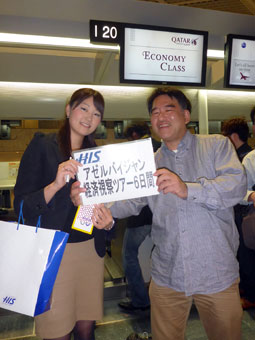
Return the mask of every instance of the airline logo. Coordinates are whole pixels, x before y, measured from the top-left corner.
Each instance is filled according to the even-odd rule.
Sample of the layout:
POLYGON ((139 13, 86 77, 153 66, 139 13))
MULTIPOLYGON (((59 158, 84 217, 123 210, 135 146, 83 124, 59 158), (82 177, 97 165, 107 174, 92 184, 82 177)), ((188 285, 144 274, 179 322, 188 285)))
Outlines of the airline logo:
POLYGON ((189 38, 187 37, 177 36, 173 36, 171 39, 172 42, 178 45, 189 46, 194 45, 192 46, 196 46, 198 43, 198 41, 199 37, 198 37, 194 39, 189 38))
POLYGON ((242 80, 248 80, 246 79, 250 77, 246 75, 244 75, 241 71, 240 73, 240 77, 241 75, 240 80, 244 79, 242 80))

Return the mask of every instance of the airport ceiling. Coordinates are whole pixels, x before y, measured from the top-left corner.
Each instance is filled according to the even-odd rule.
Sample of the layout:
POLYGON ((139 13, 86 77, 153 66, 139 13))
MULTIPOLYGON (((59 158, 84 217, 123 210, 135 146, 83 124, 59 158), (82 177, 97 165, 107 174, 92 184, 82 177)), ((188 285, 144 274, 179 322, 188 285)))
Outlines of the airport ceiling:
MULTIPOLYGON (((95 50, 60 48, 41 46, 37 47, 26 44, 20 46, 2 43, 0 47, 0 64, 5 66, 0 68, 0 119, 62 119, 66 98, 81 84, 94 84, 93 86, 103 93, 107 101, 105 119, 110 120, 137 119, 147 119, 146 100, 151 86, 120 86, 119 77, 119 53, 115 51, 108 51, 102 52, 95 50)), ((7 17, 0 21, 0 26, 13 28, 20 19, 18 26, 26 33, 26 29, 31 27, 31 32, 41 33, 39 28, 43 25, 43 31, 50 31, 53 26, 53 32, 68 32, 70 23, 74 24, 73 31, 84 29, 80 26, 79 17, 82 24, 83 16, 89 18, 91 14, 82 14, 76 18, 77 10, 71 16, 69 10, 72 5, 70 0, 63 0, 63 11, 54 11, 49 15, 46 4, 51 3, 51 0, 37 1, 35 6, 18 6, 20 0, 6 1, 5 12, 0 5, 0 14, 7 17), (49 25, 45 30, 44 18, 49 25)), ((238 95, 237 91, 223 91, 224 69, 224 60, 210 59, 207 63, 207 80, 208 98, 208 116, 210 120, 220 120, 229 118, 242 112, 249 120, 249 110, 254 104, 255 92, 247 92, 247 96, 238 95)), ((255 13, 255 0, 136 0, 140 1, 155 2, 153 8, 171 5, 194 7, 207 10, 222 11, 245 15, 245 19, 240 17, 240 24, 238 29, 243 27, 243 21, 253 22, 246 27, 254 26, 252 17, 255 13)), ((198 90, 194 88, 190 89, 185 88, 194 108, 192 114, 193 120, 198 120, 198 107, 197 100, 198 90)), ((232 19, 235 15, 227 15, 227 21, 222 20, 219 24, 227 28, 232 25, 232 19)), ((207 28, 208 12, 205 17, 201 17, 201 24, 198 29, 207 28)), ((222 31, 217 26, 215 37, 220 36, 222 31)), ((35 2, 34 0, 23 0, 26 4, 35 2)), ((210 20, 208 24, 211 28, 215 21, 210 20)), ((86 6, 86 0, 79 0, 82 4, 86 6)), ((137 3, 132 0, 132 9, 137 3)), ((141 17, 146 19, 149 12, 141 17)), ((189 17, 189 25, 193 19, 189 17)), ((89 4, 95 0, 88 0, 89 4)), ((218 16, 218 12, 211 17, 218 16)), ((98 3, 103 0, 97 0, 98 3)))
POLYGON ((184 6, 210 10, 224 11, 234 13, 253 15, 255 15, 255 0, 176 0, 137 0, 139 1, 156 2, 154 3, 168 4, 180 6, 184 6))

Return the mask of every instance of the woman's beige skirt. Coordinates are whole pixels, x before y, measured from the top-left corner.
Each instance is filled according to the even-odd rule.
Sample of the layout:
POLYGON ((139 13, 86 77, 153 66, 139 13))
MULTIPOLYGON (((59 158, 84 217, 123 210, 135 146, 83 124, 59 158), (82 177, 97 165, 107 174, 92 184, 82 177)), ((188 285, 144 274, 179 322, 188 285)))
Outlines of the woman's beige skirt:
POLYGON ((35 317, 36 334, 42 338, 55 338, 63 336, 70 333, 74 327, 77 320, 98 320, 102 318, 103 314, 103 292, 104 270, 104 259, 97 255, 94 245, 94 239, 83 242, 67 244, 53 290, 51 301, 51 309, 48 311, 35 317))

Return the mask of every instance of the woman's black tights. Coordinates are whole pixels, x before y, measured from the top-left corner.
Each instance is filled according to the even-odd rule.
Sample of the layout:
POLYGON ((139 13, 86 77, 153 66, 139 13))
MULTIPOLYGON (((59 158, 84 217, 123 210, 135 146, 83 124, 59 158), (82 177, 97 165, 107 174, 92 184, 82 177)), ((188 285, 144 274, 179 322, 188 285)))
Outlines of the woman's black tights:
POLYGON ((81 321, 77 321, 73 331, 74 336, 74 340, 95 340, 94 330, 95 328, 95 322, 93 321, 83 320, 79 320, 81 321))
POLYGON ((82 320, 81 321, 77 321, 74 328, 72 333, 65 335, 65 336, 52 339, 43 339, 46 340, 72 340, 71 335, 73 332, 73 340, 95 340, 94 330, 95 326, 95 322, 94 321, 82 320))

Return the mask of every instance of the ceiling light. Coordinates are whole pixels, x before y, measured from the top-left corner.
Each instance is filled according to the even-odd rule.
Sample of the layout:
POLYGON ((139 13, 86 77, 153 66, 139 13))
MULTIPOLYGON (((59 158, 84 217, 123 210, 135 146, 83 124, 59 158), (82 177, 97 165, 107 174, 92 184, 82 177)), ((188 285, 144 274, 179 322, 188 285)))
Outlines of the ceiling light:
POLYGON ((48 46, 72 48, 96 49, 110 50, 119 51, 119 45, 114 45, 92 44, 90 43, 89 39, 78 39, 74 38, 56 37, 48 36, 32 35, 18 34, 4 33, 0 33, 0 43, 24 44, 35 45, 48 46))
POLYGON ((212 50, 208 49, 207 52, 207 57, 210 58, 220 59, 224 59, 224 51, 222 50, 212 50))
MULTIPOLYGON (((14 34, 10 33, 0 33, 0 43, 15 44, 19 44, 23 45, 26 44, 30 45, 58 47, 73 48, 91 49, 102 50, 111 50, 119 52, 120 48, 119 45, 91 44, 89 39, 82 39, 62 37, 45 36, 37 35, 14 34)), ((207 52, 207 57, 209 58, 224 59, 224 50, 212 50, 208 49, 207 52)))

